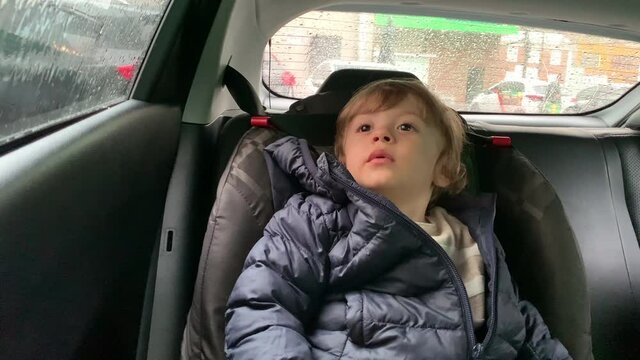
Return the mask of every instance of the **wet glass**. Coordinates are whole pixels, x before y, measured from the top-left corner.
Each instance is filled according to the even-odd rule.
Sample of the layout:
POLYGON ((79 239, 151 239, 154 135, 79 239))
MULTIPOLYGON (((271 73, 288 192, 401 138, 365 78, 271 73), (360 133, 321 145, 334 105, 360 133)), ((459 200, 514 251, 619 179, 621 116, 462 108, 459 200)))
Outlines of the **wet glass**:
POLYGON ((345 68, 396 70, 411 72, 451 107, 460 111, 492 113, 552 114, 589 112, 611 104, 637 84, 640 74, 640 44, 633 42, 588 35, 513 25, 433 17, 366 13, 314 11, 301 16, 287 24, 274 35, 264 51, 262 75, 265 86, 277 95, 293 98, 303 98, 322 90, 322 83, 332 72, 345 68), (591 89, 589 100, 585 100, 585 89, 591 89))
POLYGON ((110 106, 126 99, 131 91, 135 78, 168 3, 167 0, 3 0, 0 3, 0 145, 47 126, 110 106))

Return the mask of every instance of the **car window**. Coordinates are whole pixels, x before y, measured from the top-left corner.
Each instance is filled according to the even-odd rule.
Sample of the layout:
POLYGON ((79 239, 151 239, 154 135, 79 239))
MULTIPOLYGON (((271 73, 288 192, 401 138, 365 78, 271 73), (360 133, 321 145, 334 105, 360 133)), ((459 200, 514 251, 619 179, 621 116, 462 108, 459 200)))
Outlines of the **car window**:
POLYGON ((571 106, 565 111, 568 113, 577 113, 599 108, 611 103, 615 101, 627 92, 629 88, 624 86, 614 87, 606 85, 599 85, 595 86, 589 87, 578 92, 571 100, 571 106))
POLYGON ((460 111, 547 114, 588 112, 609 105, 637 83, 640 76, 640 43, 587 35, 505 24, 433 17, 351 12, 315 11, 303 15, 288 23, 273 35, 264 52, 262 74, 265 86, 274 94, 301 99, 316 92, 324 80, 334 71, 345 68, 400 70, 413 73, 449 105, 460 111), (608 92, 608 96, 597 94, 599 100, 579 103, 578 92, 591 87, 604 85, 625 91, 608 92))
POLYGON ((331 63, 322 63, 315 69, 310 77, 312 87, 319 87, 322 83, 333 71, 338 70, 335 66, 333 68, 331 63))
POLYGON ((131 90, 138 70, 169 0, 132 0, 124 1, 94 0, 90 1, 70 0, 32 1, 28 0, 0 0, 0 145, 26 134, 77 116, 110 106, 127 98, 131 90))

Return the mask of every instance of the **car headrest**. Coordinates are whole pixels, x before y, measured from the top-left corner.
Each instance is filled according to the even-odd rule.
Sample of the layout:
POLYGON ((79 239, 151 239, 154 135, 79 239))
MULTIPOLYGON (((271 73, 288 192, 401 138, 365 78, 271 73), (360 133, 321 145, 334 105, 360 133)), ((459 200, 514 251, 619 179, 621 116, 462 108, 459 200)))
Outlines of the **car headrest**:
POLYGON ((342 69, 334 72, 326 79, 319 89, 317 93, 303 99, 298 100, 290 106, 288 113, 295 114, 338 114, 358 89, 374 81, 386 79, 418 79, 414 74, 402 71, 384 70, 358 69, 342 69))
POLYGON ((331 92, 335 91, 355 93, 358 89, 367 84, 378 80, 395 78, 408 79, 418 79, 414 74, 402 71, 386 70, 360 69, 340 69, 330 74, 317 91, 317 93, 331 92))

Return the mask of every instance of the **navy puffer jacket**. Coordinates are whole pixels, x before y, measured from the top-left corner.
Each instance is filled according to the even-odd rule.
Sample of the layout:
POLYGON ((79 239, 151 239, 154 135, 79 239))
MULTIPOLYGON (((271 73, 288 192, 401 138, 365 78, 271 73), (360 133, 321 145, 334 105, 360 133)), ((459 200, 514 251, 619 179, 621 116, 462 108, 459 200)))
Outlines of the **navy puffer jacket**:
POLYGON ((316 162, 305 140, 287 137, 267 147, 272 179, 281 187, 277 195, 294 193, 266 226, 263 236, 249 254, 241 274, 230 296, 226 318, 226 355, 232 359, 514 359, 569 359, 567 351, 558 341, 553 339, 539 314, 531 304, 517 298, 504 259, 504 255, 493 234, 494 195, 485 195, 474 199, 461 197, 444 207, 465 224, 478 244, 485 262, 487 280, 487 332, 483 339, 476 339, 472 325, 470 306, 461 280, 451 260, 434 240, 386 199, 357 185, 344 167, 332 156, 323 153, 316 162))

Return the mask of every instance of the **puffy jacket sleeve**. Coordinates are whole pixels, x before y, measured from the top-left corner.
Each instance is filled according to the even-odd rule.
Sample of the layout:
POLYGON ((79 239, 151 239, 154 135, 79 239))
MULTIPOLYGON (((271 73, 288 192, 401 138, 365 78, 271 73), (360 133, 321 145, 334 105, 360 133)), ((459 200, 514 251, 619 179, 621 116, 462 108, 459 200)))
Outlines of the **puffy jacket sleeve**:
POLYGON ((231 293, 226 314, 225 343, 226 356, 231 359, 311 359, 311 348, 305 336, 305 327, 313 316, 322 300, 325 280, 325 269, 331 237, 325 222, 325 216, 320 209, 304 199, 303 195, 294 195, 285 207, 276 213, 265 228, 264 236, 257 242, 245 261, 244 268, 231 293))
POLYGON ((550 359, 557 360, 572 359, 565 347, 556 339, 552 337, 549 330, 537 309, 532 304, 522 299, 519 303, 519 308, 525 319, 526 333, 525 343, 521 349, 519 354, 518 359, 530 359, 543 360, 550 359))

